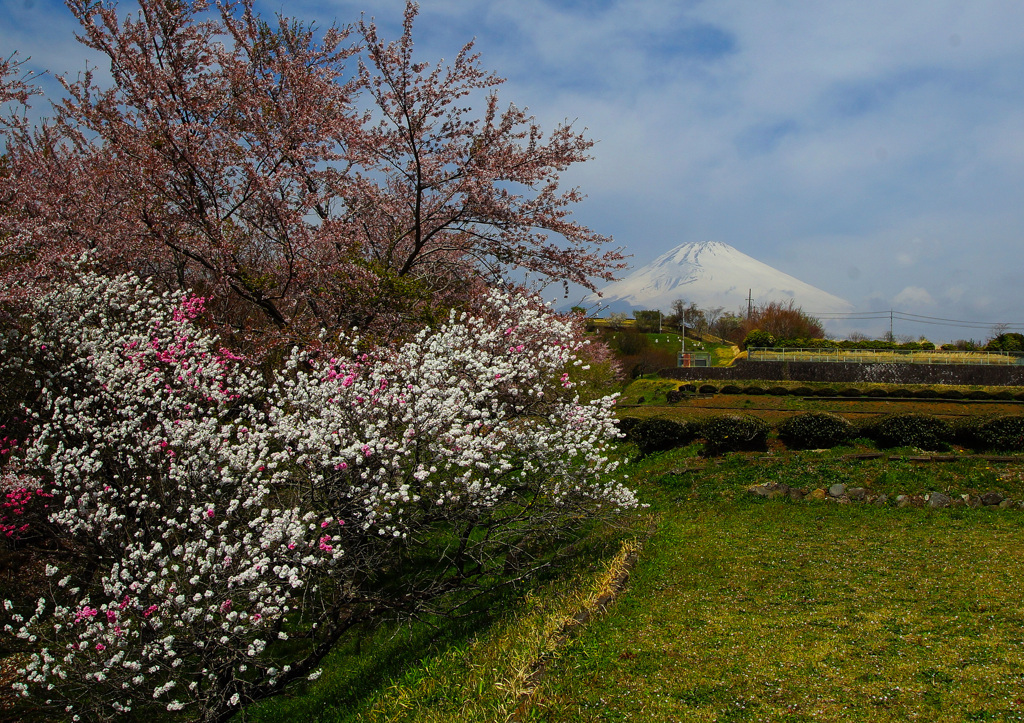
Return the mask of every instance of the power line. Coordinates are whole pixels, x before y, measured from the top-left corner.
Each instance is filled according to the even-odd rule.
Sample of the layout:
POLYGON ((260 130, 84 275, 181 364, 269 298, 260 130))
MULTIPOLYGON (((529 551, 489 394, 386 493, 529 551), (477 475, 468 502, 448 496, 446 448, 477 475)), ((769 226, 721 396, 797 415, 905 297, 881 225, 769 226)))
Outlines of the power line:
POLYGON ((856 312, 826 312, 820 313, 808 312, 809 315, 825 320, 881 320, 891 318, 918 323, 948 326, 961 326, 971 328, 990 328, 998 326, 1014 327, 1018 328, 1024 327, 1024 323, 1018 322, 991 322, 972 320, 963 320, 917 314, 893 310, 891 311, 856 312))
POLYGON ((824 312, 820 314, 807 313, 823 321, 868 321, 879 322, 889 319, 889 335, 893 335, 895 319, 915 325, 923 325, 939 327, 947 329, 959 329, 975 331, 1000 329, 1006 331, 1024 331, 1024 323, 996 322, 990 322, 971 320, 953 319, 893 310, 888 311, 850 312, 824 312))

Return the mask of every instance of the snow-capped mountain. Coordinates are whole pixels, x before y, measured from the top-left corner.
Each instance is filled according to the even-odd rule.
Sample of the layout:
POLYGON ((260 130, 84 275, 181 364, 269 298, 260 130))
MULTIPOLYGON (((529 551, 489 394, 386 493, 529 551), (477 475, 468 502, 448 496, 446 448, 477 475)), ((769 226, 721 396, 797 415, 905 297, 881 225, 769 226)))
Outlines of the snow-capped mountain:
POLYGON ((592 294, 584 299, 584 306, 601 306, 603 313, 636 309, 660 309, 669 313, 673 301, 680 298, 704 308, 721 307, 730 312, 746 307, 749 290, 755 305, 775 301, 787 303, 791 300, 806 312, 812 314, 849 312, 854 308, 849 302, 799 280, 753 258, 722 242, 704 242, 679 245, 626 277, 603 288, 601 299, 592 294))

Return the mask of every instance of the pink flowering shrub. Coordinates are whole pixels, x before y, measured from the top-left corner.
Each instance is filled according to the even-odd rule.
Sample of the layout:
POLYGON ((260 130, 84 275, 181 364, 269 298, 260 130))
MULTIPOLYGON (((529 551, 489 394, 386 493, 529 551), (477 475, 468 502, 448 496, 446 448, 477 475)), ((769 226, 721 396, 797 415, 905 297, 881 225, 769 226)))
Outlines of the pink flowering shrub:
POLYGON ((33 433, 4 471, 53 496, 48 518, 77 552, 46 567, 52 591, 28 611, 8 603, 7 634, 32 657, 17 688, 59 704, 67 717, 113 717, 155 706, 191 719, 220 720, 246 703, 278 692, 292 680, 309 675, 345 629, 374 616, 417 613, 437 605, 454 589, 473 585, 503 565, 522 575, 540 563, 521 551, 598 515, 636 506, 634 495, 617 481, 607 446, 616 435, 609 397, 581 403, 571 369, 584 365, 569 323, 522 297, 492 293, 477 311, 456 316, 398 348, 319 361, 296 349, 271 386, 241 359, 225 352, 195 324, 203 305, 197 297, 158 293, 128 275, 111 279, 83 272, 75 282, 37 302, 36 323, 2 361, 39 379, 39 395, 30 410, 33 433))
POLYGON ((3 470, 0 473, 0 539, 9 543, 17 542, 38 532, 39 523, 48 516, 53 495, 40 488, 38 479, 3 470))
POLYGON ((171 710, 186 709, 192 717, 228 710, 310 670, 320 656, 310 654, 323 641, 314 636, 291 664, 282 665, 267 647, 286 636, 282 623, 302 605, 314 622, 335 604, 318 586, 344 558, 341 546, 325 549, 318 511, 295 494, 263 412, 255 403, 264 393, 260 376, 219 354, 214 340, 193 323, 194 302, 178 294, 160 295, 131 277, 106 278, 85 272, 75 283, 38 301, 35 326, 21 340, 22 355, 10 354, 3 361, 29 370, 41 382, 31 438, 4 472, 30 479, 55 501, 48 520, 68 539, 71 552, 47 567, 52 592, 29 614, 13 609, 7 630, 32 656, 19 689, 55 687, 45 695, 65 707, 67 716, 114 716, 156 704, 171 710))

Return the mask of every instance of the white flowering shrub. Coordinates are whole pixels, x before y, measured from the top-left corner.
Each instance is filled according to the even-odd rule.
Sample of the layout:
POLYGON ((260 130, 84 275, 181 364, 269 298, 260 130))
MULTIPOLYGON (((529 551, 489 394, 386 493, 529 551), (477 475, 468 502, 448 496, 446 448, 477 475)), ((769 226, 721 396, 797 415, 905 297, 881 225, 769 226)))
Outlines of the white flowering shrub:
MULTIPOLYGON (((317 582, 344 554, 333 542, 338 528, 289 488, 290 478, 261 408, 259 376, 242 366, 193 323, 203 302, 180 295, 158 295, 128 276, 112 280, 86 273, 73 286, 43 299, 20 361, 40 383, 32 435, 19 462, 5 467, 4 476, 34 477, 52 498, 49 519, 67 538, 65 563, 47 566, 53 590, 26 620, 16 615, 9 629, 34 654, 19 688, 52 687, 70 715, 104 709, 111 715, 156 702, 173 710, 189 705, 202 710, 222 710, 286 673, 265 648, 283 633, 281 626, 303 592, 306 606, 318 604, 317 582)), ((12 353, 4 363, 18 363, 12 353)))
POLYGON ((272 420, 302 471, 303 484, 337 516, 349 522, 342 534, 360 538, 363 554, 387 554, 393 568, 396 554, 415 555, 417 568, 430 570, 409 600, 415 608, 449 585, 451 575, 462 582, 490 571, 496 561, 530 565, 526 550, 545 536, 559 535, 575 522, 598 513, 636 506, 634 494, 614 478, 617 463, 608 458, 608 442, 618 436, 610 396, 581 404, 570 373, 585 342, 574 340, 571 324, 523 298, 492 292, 479 313, 455 315, 437 330, 424 330, 397 351, 315 362, 296 351, 288 361, 285 377, 272 391, 272 420), (368 546, 373 538, 405 540, 410 543, 398 549, 368 546))
POLYGON ((455 315, 439 330, 425 330, 396 352, 349 361, 334 359, 315 366, 315 371, 297 371, 311 365, 296 351, 288 362, 289 376, 273 389, 273 423, 308 476, 308 483, 361 526, 380 535, 402 536, 422 519, 448 507, 486 510, 513 496, 543 496, 548 504, 565 505, 578 502, 633 506, 633 494, 611 477, 617 465, 603 454, 608 440, 617 436, 609 396, 584 406, 579 403, 568 375, 583 342, 572 342, 569 323, 511 297, 493 293, 488 316, 455 315))
POLYGON ((350 626, 382 614, 414 612, 437 602, 450 590, 469 587, 500 565, 519 573, 541 562, 521 551, 596 514, 635 506, 633 494, 616 481, 607 446, 615 432, 609 397, 581 405, 570 375, 580 349, 567 324, 524 299, 494 293, 477 313, 454 316, 440 329, 423 331, 400 349, 319 361, 296 350, 269 389, 258 371, 222 348, 196 324, 203 299, 179 294, 159 294, 129 275, 111 279, 83 272, 75 282, 39 301, 32 331, 6 344, 3 366, 36 379, 38 393, 28 406, 33 432, 2 471, 7 483, 47 494, 49 525, 63 537, 62 553, 47 564, 50 592, 24 611, 8 600, 6 634, 31 657, 16 687, 62 708, 68 718, 109 719, 156 706, 189 719, 222 720, 245 703, 277 692, 294 679, 309 676, 337 638, 350 626))

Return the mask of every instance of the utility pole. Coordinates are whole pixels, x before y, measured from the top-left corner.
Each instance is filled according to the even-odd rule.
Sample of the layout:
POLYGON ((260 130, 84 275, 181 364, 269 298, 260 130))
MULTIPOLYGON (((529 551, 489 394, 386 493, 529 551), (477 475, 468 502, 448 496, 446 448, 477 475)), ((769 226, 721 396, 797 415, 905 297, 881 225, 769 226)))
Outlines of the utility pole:
POLYGON ((749 322, 752 315, 752 289, 748 289, 748 314, 747 318, 749 322))
POLYGON ((894 343, 895 339, 893 329, 893 311, 891 308, 890 313, 890 328, 889 341, 894 343))

